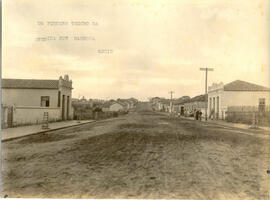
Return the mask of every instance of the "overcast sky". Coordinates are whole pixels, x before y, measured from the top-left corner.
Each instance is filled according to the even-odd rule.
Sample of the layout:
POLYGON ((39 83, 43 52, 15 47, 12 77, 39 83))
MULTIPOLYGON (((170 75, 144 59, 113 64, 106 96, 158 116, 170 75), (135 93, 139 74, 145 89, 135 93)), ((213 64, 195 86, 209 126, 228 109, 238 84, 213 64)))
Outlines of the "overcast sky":
POLYGON ((130 1, 73 0, 8 0, 3 2, 3 55, 2 78, 54 79, 58 79, 60 75, 68 74, 73 81, 73 97, 100 98, 104 99, 133 97, 144 100, 154 96, 169 97, 169 90, 175 91, 175 98, 185 95, 194 96, 204 93, 204 82, 205 74, 198 69, 201 67, 214 67, 214 71, 209 73, 208 85, 219 82, 227 83, 239 79, 266 86, 270 86, 270 69, 269 54, 270 42, 269 38, 270 16, 270 5, 268 0, 249 1, 245 0, 222 0, 218 1, 210 0, 164 0, 130 1), (79 21, 98 22, 98 26, 55 26, 38 26, 37 21, 79 21), (44 36, 88 36, 95 37, 95 41, 76 41, 72 40, 64 41, 52 41, 40 42, 35 39, 44 36), (99 48, 113 50, 112 54, 102 54, 98 53, 99 48))

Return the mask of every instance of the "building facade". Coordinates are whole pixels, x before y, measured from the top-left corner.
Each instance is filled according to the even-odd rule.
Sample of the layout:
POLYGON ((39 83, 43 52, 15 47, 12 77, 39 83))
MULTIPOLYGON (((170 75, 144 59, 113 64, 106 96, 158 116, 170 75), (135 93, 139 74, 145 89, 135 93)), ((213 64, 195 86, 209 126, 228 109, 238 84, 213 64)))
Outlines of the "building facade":
POLYGON ((184 105, 184 111, 186 115, 194 115, 196 111, 201 111, 202 113, 202 117, 204 117, 206 108, 207 108, 207 104, 205 100, 207 100, 207 95, 199 95, 197 96, 196 96, 192 98, 187 102, 184 105))
POLYGON ((48 121, 54 121, 67 120, 72 118, 73 114, 71 109, 72 87, 72 82, 66 74, 63 79, 61 76, 58 80, 47 80, 25 79, 2 79, 2 127, 11 127, 20 125, 37 124, 42 123, 44 118, 44 113, 48 113, 48 121))
POLYGON ((226 114, 228 107, 235 106, 257 106, 257 108, 260 104, 269 105, 270 103, 270 88, 239 80, 237 80, 230 83, 224 85, 223 83, 216 84, 216 83, 212 84, 208 89, 208 114, 209 118, 216 119, 226 119, 226 114))
POLYGON ((126 111, 127 109, 126 105, 123 104, 117 101, 113 101, 113 103, 112 101, 109 107, 109 111, 114 112, 122 111, 126 111))

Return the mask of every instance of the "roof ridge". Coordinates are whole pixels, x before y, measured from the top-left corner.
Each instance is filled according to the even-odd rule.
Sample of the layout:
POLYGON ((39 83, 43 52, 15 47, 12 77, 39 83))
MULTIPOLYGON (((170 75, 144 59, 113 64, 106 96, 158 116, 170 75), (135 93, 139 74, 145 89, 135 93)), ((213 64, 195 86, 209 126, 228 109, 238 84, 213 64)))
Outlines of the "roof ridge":
POLYGON ((37 81, 43 80, 54 81, 58 81, 58 79, 28 79, 14 78, 16 79, 12 78, 2 78, 2 80, 39 80, 37 81))
POLYGON ((265 86, 260 85, 253 83, 252 83, 245 81, 240 80, 237 80, 233 81, 224 85, 224 90, 231 91, 270 91, 270 88, 269 88, 265 86))
POLYGON ((59 85, 59 80, 37 79, 2 79, 2 83, 1 87, 4 88, 30 89, 58 89, 59 85))

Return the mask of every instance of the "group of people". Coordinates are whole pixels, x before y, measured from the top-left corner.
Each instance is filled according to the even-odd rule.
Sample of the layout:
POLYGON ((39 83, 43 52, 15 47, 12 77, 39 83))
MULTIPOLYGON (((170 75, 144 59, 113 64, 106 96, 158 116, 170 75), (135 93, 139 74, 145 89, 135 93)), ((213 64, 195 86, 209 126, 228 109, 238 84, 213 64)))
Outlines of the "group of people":
POLYGON ((201 110, 196 110, 198 111, 195 111, 194 115, 195 119, 201 121, 202 114, 201 110))

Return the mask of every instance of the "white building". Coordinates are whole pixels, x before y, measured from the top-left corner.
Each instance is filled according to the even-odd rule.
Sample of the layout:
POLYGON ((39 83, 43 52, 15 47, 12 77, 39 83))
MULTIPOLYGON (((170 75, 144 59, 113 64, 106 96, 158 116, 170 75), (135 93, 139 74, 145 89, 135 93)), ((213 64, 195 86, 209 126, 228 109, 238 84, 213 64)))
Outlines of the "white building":
POLYGON ((126 111, 127 109, 126 105, 118 101, 112 101, 109 106, 109 111, 114 112, 122 111, 126 111))
POLYGON ((229 106, 259 106, 259 104, 270 105, 270 88, 239 80, 237 80, 227 84, 220 83, 218 84, 215 83, 208 88, 208 116, 212 115, 211 118, 220 119, 225 119, 227 110, 229 106))
POLYGON ((25 79, 2 79, 2 127, 10 127, 18 125, 37 124, 43 122, 44 112, 47 112, 49 116, 49 121, 58 121, 62 120, 71 119, 73 115, 71 109, 72 87, 72 82, 66 74, 63 79, 61 76, 58 80, 47 80, 25 79))

